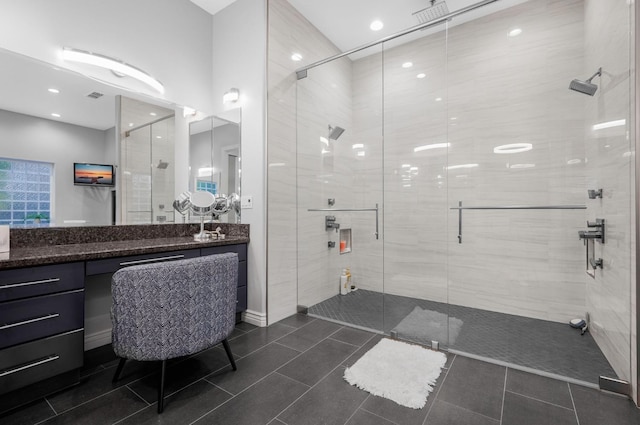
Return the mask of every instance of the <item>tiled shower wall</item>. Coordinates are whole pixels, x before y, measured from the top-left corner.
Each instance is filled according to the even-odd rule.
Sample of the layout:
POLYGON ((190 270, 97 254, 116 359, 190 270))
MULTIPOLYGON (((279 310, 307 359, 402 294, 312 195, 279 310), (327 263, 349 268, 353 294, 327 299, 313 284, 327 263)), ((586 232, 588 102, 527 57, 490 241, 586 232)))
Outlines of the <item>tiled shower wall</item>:
MULTIPOLYGON (((594 123, 615 119, 629 108, 628 58, 610 45, 628 47, 628 4, 597 12, 597 1, 567 0, 532 1, 397 47, 378 47, 378 52, 309 70, 309 77, 299 83, 297 96, 294 69, 303 65, 290 63, 291 49, 300 49, 307 63, 332 55, 336 50, 284 0, 270 1, 269 104, 269 322, 273 322, 293 312, 297 303, 309 305, 336 294, 339 269, 350 265, 358 287, 560 322, 591 313, 595 335, 601 344, 617 347, 605 352, 621 377, 629 376, 629 329, 631 201, 629 141, 613 147, 590 131, 594 123), (324 229, 324 213, 309 213, 308 208, 327 208, 326 198, 336 198, 336 208, 365 208, 381 204, 381 240, 372 239, 372 215, 349 213, 335 214, 342 227, 354 228, 353 253, 340 256, 325 246, 332 235, 324 229), (604 245, 605 270, 597 270, 595 280, 585 274, 585 248, 577 233, 586 227, 585 220, 607 215, 610 242, 604 245), (554 205, 586 205, 588 210, 463 210, 462 244, 458 240, 458 204, 465 206, 554 205), (606 77, 594 98, 567 89, 572 78, 587 79, 600 64, 616 71, 606 77), (330 123, 348 130, 323 153, 319 140, 330 123), (495 154, 494 147, 512 143, 532 143, 533 150, 509 155, 495 154), (605 200, 588 200, 586 191, 594 186, 604 186, 605 200), (365 157, 355 157, 351 144, 364 144, 365 157), (445 147, 414 152, 415 147, 449 143, 445 147), (524 31, 518 38, 506 36, 516 25, 524 31), (415 64, 409 70, 400 66, 407 60, 415 64), (296 129, 296 100, 300 111, 296 129)), ((610 142, 620 141, 624 133, 615 134, 610 142)))

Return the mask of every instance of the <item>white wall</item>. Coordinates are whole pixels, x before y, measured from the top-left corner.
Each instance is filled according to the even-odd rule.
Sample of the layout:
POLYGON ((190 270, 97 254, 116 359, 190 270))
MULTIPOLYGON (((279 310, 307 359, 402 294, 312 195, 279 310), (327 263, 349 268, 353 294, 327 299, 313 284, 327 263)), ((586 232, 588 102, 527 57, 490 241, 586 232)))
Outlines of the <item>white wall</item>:
POLYGON ((64 225, 63 220, 86 220, 88 225, 104 225, 111 224, 111 188, 101 187, 73 186, 73 163, 78 162, 114 164, 115 149, 108 135, 113 135, 113 130, 102 131, 0 110, 0 157, 47 162, 54 163, 54 180, 52 220, 58 225, 64 225))
POLYGON ((242 108, 241 138, 242 142, 241 154, 242 158, 242 195, 253 197, 253 209, 242 209, 242 223, 250 224, 250 243, 248 249, 248 309, 245 320, 258 325, 266 325, 266 284, 266 190, 265 167, 266 159, 265 118, 266 18, 266 2, 251 0, 238 0, 218 13, 213 18, 213 89, 210 93, 214 104, 214 114, 225 110, 222 100, 223 94, 231 88, 238 88, 240 92, 240 101, 235 105, 242 108))
MULTIPOLYGON (((111 0, 106 2, 77 0, 30 0, 28 1, 3 2, 0 17, 0 47, 83 73, 89 72, 98 77, 122 84, 109 73, 63 62, 60 56, 61 49, 66 46, 99 53, 122 60, 147 72, 162 82, 166 90, 164 99, 204 111, 211 111, 211 16, 188 0, 111 0)), ((141 91, 157 95, 144 87, 140 87, 141 91)))

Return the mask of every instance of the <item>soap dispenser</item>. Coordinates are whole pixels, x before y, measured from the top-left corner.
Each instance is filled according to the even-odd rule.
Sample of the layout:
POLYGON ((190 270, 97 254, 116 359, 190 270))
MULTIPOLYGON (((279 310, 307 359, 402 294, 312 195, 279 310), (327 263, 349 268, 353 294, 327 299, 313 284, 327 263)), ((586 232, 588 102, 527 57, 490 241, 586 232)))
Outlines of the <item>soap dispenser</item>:
POLYGON ((343 269, 340 278, 340 294, 343 295, 347 295, 349 291, 349 281, 347 273, 347 269, 343 269))

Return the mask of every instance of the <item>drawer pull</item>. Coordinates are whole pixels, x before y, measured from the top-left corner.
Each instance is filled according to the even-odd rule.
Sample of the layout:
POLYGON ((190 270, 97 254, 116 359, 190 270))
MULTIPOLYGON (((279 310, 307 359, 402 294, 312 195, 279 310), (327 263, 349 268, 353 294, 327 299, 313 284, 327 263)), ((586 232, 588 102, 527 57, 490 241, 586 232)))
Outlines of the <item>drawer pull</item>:
POLYGON ((29 364, 0 372, 0 377, 8 376, 9 375, 34 367, 56 360, 60 358, 57 354, 49 357, 29 364))
POLYGON ((11 328, 28 324, 40 321, 47 320, 59 317, 61 315, 57 313, 54 314, 49 314, 49 315, 23 321, 9 324, 7 324, 0 326, 0 330, 3 330, 11 328))
POLYGON ((0 289, 10 289, 10 288, 26 286, 43 284, 56 282, 60 281, 60 278, 52 278, 50 279, 41 280, 12 284, 4 285, 0 286, 0 289))
POLYGON ((184 258, 184 255, 173 255, 175 256, 171 256, 154 258, 140 260, 128 261, 120 263, 120 266, 125 266, 142 264, 149 263, 179 259, 184 258))

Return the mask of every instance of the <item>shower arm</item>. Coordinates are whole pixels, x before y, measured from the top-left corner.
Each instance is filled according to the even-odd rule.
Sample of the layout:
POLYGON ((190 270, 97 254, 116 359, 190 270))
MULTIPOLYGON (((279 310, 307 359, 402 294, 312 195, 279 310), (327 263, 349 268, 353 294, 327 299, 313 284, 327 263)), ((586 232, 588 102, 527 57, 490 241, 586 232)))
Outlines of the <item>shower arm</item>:
POLYGON ((334 208, 326 209, 309 209, 306 211, 313 212, 337 212, 335 211, 344 212, 362 212, 375 211, 375 236, 377 241, 379 238, 379 207, 376 202, 375 208, 358 208, 352 209, 348 208, 344 209, 332 209, 334 208))

